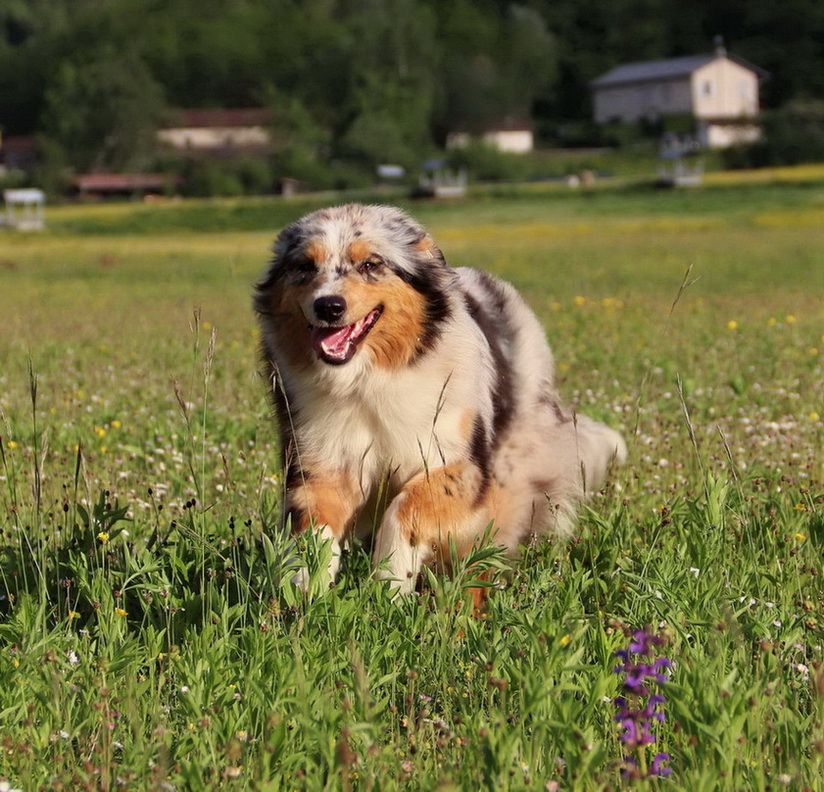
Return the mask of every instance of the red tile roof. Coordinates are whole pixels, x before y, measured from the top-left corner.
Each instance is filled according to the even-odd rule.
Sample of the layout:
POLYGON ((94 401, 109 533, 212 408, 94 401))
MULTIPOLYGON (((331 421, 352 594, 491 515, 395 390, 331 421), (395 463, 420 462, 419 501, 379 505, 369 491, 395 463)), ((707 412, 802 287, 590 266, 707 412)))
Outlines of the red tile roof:
POLYGON ((81 192, 94 192, 98 193, 113 192, 134 192, 163 190, 168 186, 174 184, 174 178, 168 174, 156 173, 107 173, 99 172, 79 175, 73 181, 75 187, 81 192))
POLYGON ((176 112, 176 121, 167 125, 167 128, 204 128, 266 126, 272 122, 272 111, 265 108, 221 108, 219 109, 184 109, 176 112))

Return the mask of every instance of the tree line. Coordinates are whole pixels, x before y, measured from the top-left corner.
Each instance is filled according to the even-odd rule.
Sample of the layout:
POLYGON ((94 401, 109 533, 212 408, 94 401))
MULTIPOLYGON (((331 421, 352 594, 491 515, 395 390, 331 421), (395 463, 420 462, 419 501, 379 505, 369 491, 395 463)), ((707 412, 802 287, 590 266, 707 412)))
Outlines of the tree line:
POLYGON ((663 0, 233 0, 2 0, 0 7, 0 127, 8 134, 38 134, 47 160, 74 168, 144 168, 156 157, 154 132, 173 108, 271 106, 280 143, 276 155, 300 173, 331 160, 364 164, 390 160, 409 164, 443 142, 448 130, 480 128, 501 118, 532 119, 545 139, 561 136, 564 125, 590 118, 589 80, 619 63, 707 52, 715 35, 722 35, 729 50, 771 72, 761 94, 766 107, 777 107, 792 100, 824 98, 824 4, 817 0, 696 0, 681 4, 663 0))

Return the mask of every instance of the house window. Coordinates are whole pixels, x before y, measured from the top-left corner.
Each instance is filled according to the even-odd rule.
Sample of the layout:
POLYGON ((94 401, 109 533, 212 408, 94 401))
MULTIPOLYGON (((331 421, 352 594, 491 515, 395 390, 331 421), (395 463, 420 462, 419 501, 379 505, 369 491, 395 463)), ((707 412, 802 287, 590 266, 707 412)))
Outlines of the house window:
POLYGON ((713 95, 713 84, 711 80, 704 80, 702 83, 702 87, 701 89, 702 95, 708 97, 713 95))

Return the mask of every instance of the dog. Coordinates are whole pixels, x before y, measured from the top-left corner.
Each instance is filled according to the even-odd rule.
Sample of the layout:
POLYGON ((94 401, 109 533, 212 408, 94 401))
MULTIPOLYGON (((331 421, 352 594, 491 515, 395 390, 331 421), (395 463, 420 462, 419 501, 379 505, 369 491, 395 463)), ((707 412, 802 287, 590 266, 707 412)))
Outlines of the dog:
MULTIPOLYGON (((615 430, 563 407, 555 388, 553 357, 540 322, 512 286, 480 270, 448 267, 443 254, 426 230, 403 211, 389 206, 352 204, 315 211, 285 228, 276 239, 272 261, 255 288, 254 305, 261 329, 262 355, 280 430, 285 478, 284 514, 294 535, 310 529, 332 544, 329 578, 337 577, 342 545, 353 532, 374 530, 373 557, 378 577, 389 580, 394 594, 412 593, 423 564, 448 561, 451 547, 465 555, 490 527, 493 541, 514 556, 520 544, 537 535, 568 535, 573 528, 576 508, 588 494, 602 487, 612 462, 626 459, 626 444, 615 430)), ((295 581, 306 584, 305 569, 295 581)))

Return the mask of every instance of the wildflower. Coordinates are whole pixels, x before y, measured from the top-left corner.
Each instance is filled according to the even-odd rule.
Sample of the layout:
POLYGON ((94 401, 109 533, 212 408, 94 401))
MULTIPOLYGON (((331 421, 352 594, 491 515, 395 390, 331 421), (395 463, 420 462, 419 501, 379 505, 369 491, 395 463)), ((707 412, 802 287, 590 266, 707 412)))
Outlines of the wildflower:
POLYGON ((72 620, 80 618, 80 613, 76 611, 72 610, 71 609, 68 613, 68 620, 72 620))
POLYGON ((105 428, 99 426, 95 426, 94 431, 98 438, 102 438, 106 436, 107 432, 105 428))
POLYGON ((809 347, 807 351, 809 355, 813 356, 817 356, 819 353, 819 349, 816 347, 812 346, 810 347, 809 347))
POLYGON ((111 427, 115 429, 118 429, 122 427, 122 423, 119 419, 115 419, 110 422, 111 427))
POLYGON ((559 639, 559 643, 561 647, 565 647, 569 645, 571 641, 571 637, 569 634, 565 634, 559 639))
POLYGON ((735 320, 729 320, 727 323, 727 329, 731 331, 734 331, 738 329, 738 322, 735 320))
POLYGON ((800 532, 796 532, 798 533, 795 533, 794 537, 796 541, 801 542, 805 541, 807 537, 804 533, 800 532))
POLYGON ((71 665, 76 665, 80 663, 79 655, 73 650, 69 650, 66 655, 68 660, 71 665))
POLYGON ((585 296, 579 295, 575 296, 573 301, 576 306, 580 307, 586 304, 587 300, 585 296))
POLYGON ((97 538, 100 543, 106 545, 109 541, 110 537, 109 533, 105 531, 102 531, 97 534, 97 538))
POLYGON ((770 317, 767 322, 768 327, 774 327, 777 323, 777 319, 774 317, 770 317))
POLYGON ((623 694, 615 697, 614 703, 618 711, 613 718, 622 728, 621 740, 628 755, 624 757, 622 774, 627 778, 644 778, 670 775, 671 769, 662 764, 670 758, 668 754, 660 753, 654 757, 651 764, 647 767, 645 746, 654 744, 656 740, 653 730, 655 723, 663 722, 666 718, 663 708, 666 698, 661 693, 652 692, 652 688, 664 685, 668 680, 667 671, 671 666, 671 661, 666 657, 655 657, 657 648, 665 645, 665 638, 645 629, 633 632, 628 648, 617 651, 616 656, 623 662, 614 669, 615 673, 623 675, 623 694))
POLYGON ((808 419, 812 422, 818 422, 820 417, 818 413, 816 411, 812 411, 807 415, 808 419))
POLYGON ((116 615, 117 616, 121 618, 125 617, 127 615, 127 611, 124 609, 120 607, 116 607, 114 611, 116 615))
POLYGON ((13 440, 9 440, 7 446, 10 450, 14 450, 19 447, 17 442, 13 440))
POLYGON ((788 314, 787 316, 786 314, 785 321, 789 324, 794 324, 798 321, 796 316, 792 314, 788 314))

